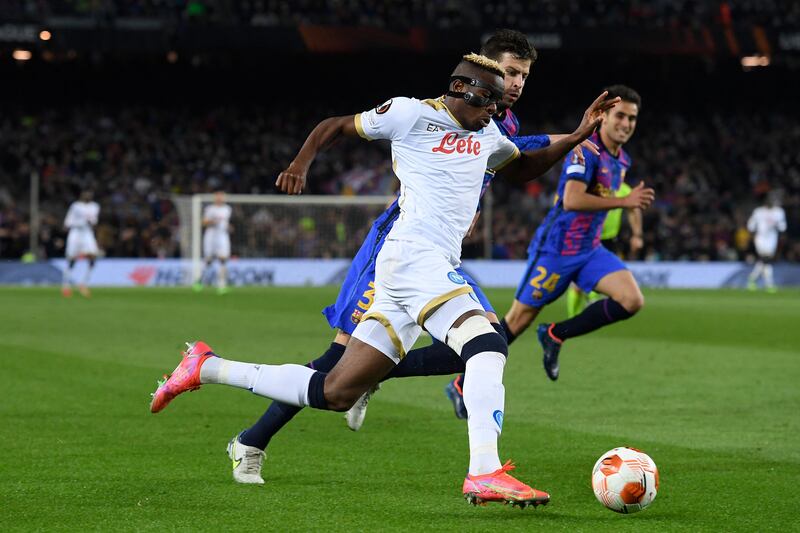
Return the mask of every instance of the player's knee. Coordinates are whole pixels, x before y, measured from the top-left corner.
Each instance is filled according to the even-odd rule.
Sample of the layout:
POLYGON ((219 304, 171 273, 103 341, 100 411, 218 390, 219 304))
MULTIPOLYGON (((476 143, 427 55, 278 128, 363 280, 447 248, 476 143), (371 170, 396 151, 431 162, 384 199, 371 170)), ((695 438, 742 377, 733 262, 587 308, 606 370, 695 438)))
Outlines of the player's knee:
POLYGON ((495 329, 485 316, 476 315, 468 318, 457 327, 451 328, 447 336, 447 344, 466 362, 473 356, 485 352, 491 352, 500 353, 507 357, 508 349, 506 341, 495 329))
POLYGON ((644 297, 640 290, 636 290, 624 295, 624 296, 619 303, 632 315, 640 311, 643 307, 645 302, 644 297))

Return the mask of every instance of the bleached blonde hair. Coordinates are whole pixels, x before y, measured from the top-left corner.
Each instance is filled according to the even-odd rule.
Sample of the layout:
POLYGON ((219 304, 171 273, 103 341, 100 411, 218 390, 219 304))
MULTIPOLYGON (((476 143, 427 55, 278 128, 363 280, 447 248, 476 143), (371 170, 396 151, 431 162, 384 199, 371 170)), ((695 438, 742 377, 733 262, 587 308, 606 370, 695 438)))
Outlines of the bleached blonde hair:
POLYGON ((477 66, 503 77, 505 76, 504 70, 498 62, 486 56, 474 53, 463 55, 462 60, 477 66))

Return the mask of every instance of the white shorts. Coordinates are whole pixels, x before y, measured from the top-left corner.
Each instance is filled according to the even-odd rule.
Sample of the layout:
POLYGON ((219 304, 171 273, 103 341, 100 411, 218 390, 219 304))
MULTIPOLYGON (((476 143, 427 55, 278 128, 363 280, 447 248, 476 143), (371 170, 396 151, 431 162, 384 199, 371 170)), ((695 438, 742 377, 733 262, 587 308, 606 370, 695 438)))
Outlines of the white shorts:
POLYGON ((445 342, 447 333, 452 325, 460 316, 469 311, 483 309, 477 299, 471 296, 472 289, 458 273, 443 252, 428 244, 408 241, 387 240, 380 252, 376 261, 375 300, 354 331, 353 336, 377 349, 397 364, 413 346, 424 326, 435 339, 445 342), (436 310, 436 320, 426 322, 433 314, 436 310), (376 322, 383 326, 377 328, 376 322))
POLYGON ((221 232, 214 230, 208 230, 204 233, 203 240, 203 252, 204 258, 209 259, 213 258, 226 259, 230 257, 230 235, 226 232, 221 232))
POLYGON ((90 229, 71 229, 68 234, 66 244, 66 258, 71 260, 83 256, 98 256, 98 248, 96 240, 93 233, 90 229))
POLYGON ((777 249, 778 239, 772 236, 762 237, 756 236, 754 243, 756 251, 759 257, 770 259, 774 257, 777 249))

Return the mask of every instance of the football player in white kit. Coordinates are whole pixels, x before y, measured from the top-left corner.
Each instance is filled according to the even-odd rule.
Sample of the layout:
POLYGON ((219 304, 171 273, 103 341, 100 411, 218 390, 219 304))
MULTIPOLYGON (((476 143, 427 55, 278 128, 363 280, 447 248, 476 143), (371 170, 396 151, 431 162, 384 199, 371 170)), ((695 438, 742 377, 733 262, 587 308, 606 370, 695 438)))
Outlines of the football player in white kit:
POLYGON ((177 369, 154 392, 150 411, 159 412, 177 395, 207 383, 229 384, 287 404, 345 412, 402 359, 424 329, 464 358, 467 375, 463 392, 467 408, 470 457, 468 474, 463 485, 463 494, 472 504, 493 501, 523 506, 548 503, 550 495, 526 485, 508 474, 514 465, 500 463, 497 444, 503 421, 504 393, 502 378, 508 346, 502 336, 493 328, 468 284, 454 270, 460 263, 461 243, 474 217, 487 167, 497 170, 508 180, 521 184, 539 176, 593 132, 605 111, 620 101, 616 98, 603 103, 604 93, 588 108, 577 130, 545 148, 521 153, 499 130, 492 118, 504 93, 504 73, 499 65, 485 56, 466 55, 453 72, 446 96, 436 99, 395 98, 368 112, 324 120, 313 130, 290 166, 278 176, 277 187, 291 195, 303 192, 307 172, 318 152, 342 136, 391 140, 393 167, 401 183, 399 203, 401 212, 377 258, 374 303, 357 326, 339 363, 327 374, 302 365, 261 365, 221 359, 202 340, 190 345, 177 369))
POLYGON ((97 223, 100 209, 98 204, 93 201, 93 193, 89 191, 83 191, 78 200, 72 203, 69 208, 64 221, 64 225, 68 232, 66 247, 67 268, 63 271, 62 288, 62 294, 66 297, 72 296, 72 271, 77 260, 84 258, 88 260, 88 267, 79 286, 79 292, 85 297, 90 297, 90 292, 88 286, 88 282, 98 254, 98 246, 94 235, 93 228, 97 223))
POLYGON ((785 211, 778 204, 777 195, 771 194, 766 197, 765 205, 756 208, 748 220, 747 229, 754 234, 754 244, 758 258, 754 267, 749 276, 747 285, 749 290, 756 290, 758 278, 763 275, 766 291, 775 293, 777 289, 774 284, 772 262, 776 254, 780 232, 785 232, 787 228, 785 211))
POLYGON ((229 226, 232 210, 230 206, 225 203, 225 192, 217 191, 214 198, 214 203, 205 207, 202 222, 205 229, 203 237, 203 254, 205 262, 203 270, 199 278, 195 282, 193 287, 197 292, 203 289, 203 281, 212 265, 215 259, 219 261, 220 265, 217 271, 217 290, 219 294, 227 293, 227 261, 230 256, 230 243, 229 226))

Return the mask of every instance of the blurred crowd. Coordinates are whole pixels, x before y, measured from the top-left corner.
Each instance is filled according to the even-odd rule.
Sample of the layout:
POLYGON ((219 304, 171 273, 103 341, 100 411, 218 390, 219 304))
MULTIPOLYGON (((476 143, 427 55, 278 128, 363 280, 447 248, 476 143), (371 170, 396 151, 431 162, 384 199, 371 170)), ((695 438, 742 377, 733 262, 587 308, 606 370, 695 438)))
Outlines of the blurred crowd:
MULTIPOLYGON (((762 203, 767 193, 777 192, 786 211, 789 227, 779 254, 782 259, 800 262, 800 155, 792 148, 800 139, 800 115, 775 111, 771 112, 726 114, 722 112, 688 116, 676 112, 652 111, 648 109, 631 142, 625 147, 633 159, 633 166, 628 176, 630 183, 642 181, 656 189, 656 203, 644 213, 645 248, 634 256, 626 253, 630 229, 624 226, 619 239, 623 251, 629 259, 714 261, 719 260, 745 260, 752 256, 752 239, 746 228, 747 221, 754 208, 762 203)), ((547 177, 529 185, 524 195, 497 182, 493 188, 495 204, 492 232, 493 257, 524 258, 532 231, 551 206, 559 174, 552 170, 547 177)), ((545 125, 545 131, 567 131, 568 123, 556 124, 545 125)))
POLYGON ((422 26, 438 28, 477 27, 492 28, 506 26, 542 29, 607 26, 665 28, 734 23, 761 24, 776 27, 796 27, 800 21, 800 4, 791 0, 733 0, 708 2, 700 0, 636 0, 629 2, 586 0, 496 0, 489 2, 474 0, 445 0, 434 2, 419 0, 49 0, 4 0, 0 5, 0 19, 38 19, 50 16, 92 17, 101 22, 120 17, 154 17, 177 22, 196 21, 205 23, 246 24, 265 26, 294 26, 299 24, 354 25, 394 29, 422 26))
MULTIPOLYGON (((41 224, 39 257, 62 256, 65 237, 61 224, 69 202, 84 188, 92 189, 102 209, 97 231, 98 243, 109 257, 172 257, 179 254, 178 217, 171 196, 213 191, 221 188, 229 192, 252 194, 272 192, 275 177, 287 165, 320 114, 320 109, 307 116, 301 108, 268 113, 264 108, 242 106, 212 109, 202 114, 190 109, 138 107, 111 110, 98 107, 75 107, 31 113, 11 108, 0 114, 0 257, 19 257, 29 247, 28 199, 31 175, 35 173, 39 179, 41 224)), ((342 150, 320 156, 314 167, 315 178, 307 191, 317 194, 391 194, 394 184, 388 160, 381 151, 356 142, 342 150)))
MULTIPOLYGON (((181 255, 180 219, 174 196, 222 189, 234 193, 273 193, 275 176, 287 165, 318 118, 330 114, 322 109, 284 109, 279 113, 259 107, 233 106, 205 110, 155 107, 115 107, 86 106, 30 112, 15 107, 0 113, 0 258, 20 258, 30 249, 29 195, 31 175, 39 176, 40 200, 39 250, 33 250, 39 258, 63 257, 65 234, 62 224, 66 209, 82 189, 91 188, 102 208, 96 231, 99 245, 109 257, 175 257, 181 255)), ((759 200, 768 191, 782 191, 782 203, 787 212, 789 231, 780 255, 787 260, 800 261, 800 121, 798 115, 788 112, 686 114, 650 110, 627 149, 635 162, 629 177, 656 187, 657 203, 645 214, 645 247, 637 258, 652 260, 734 260, 747 258, 752 247, 745 223, 759 200)), ((306 212, 281 211, 277 208, 237 208, 234 224, 234 253, 243 256, 351 257, 381 206, 346 210, 314 208, 306 212)), ((482 222, 465 244, 464 257, 483 257, 489 252, 495 258, 524 258, 529 239, 551 204, 559 172, 555 170, 522 190, 496 179, 491 191, 491 207, 484 209, 482 222), (488 218, 492 228, 483 229, 488 218)), ((308 193, 337 195, 392 195, 396 187, 385 143, 350 142, 321 155, 312 168, 308 193)), ((551 120, 530 128, 523 120, 523 133, 568 131, 572 121, 551 120)))

